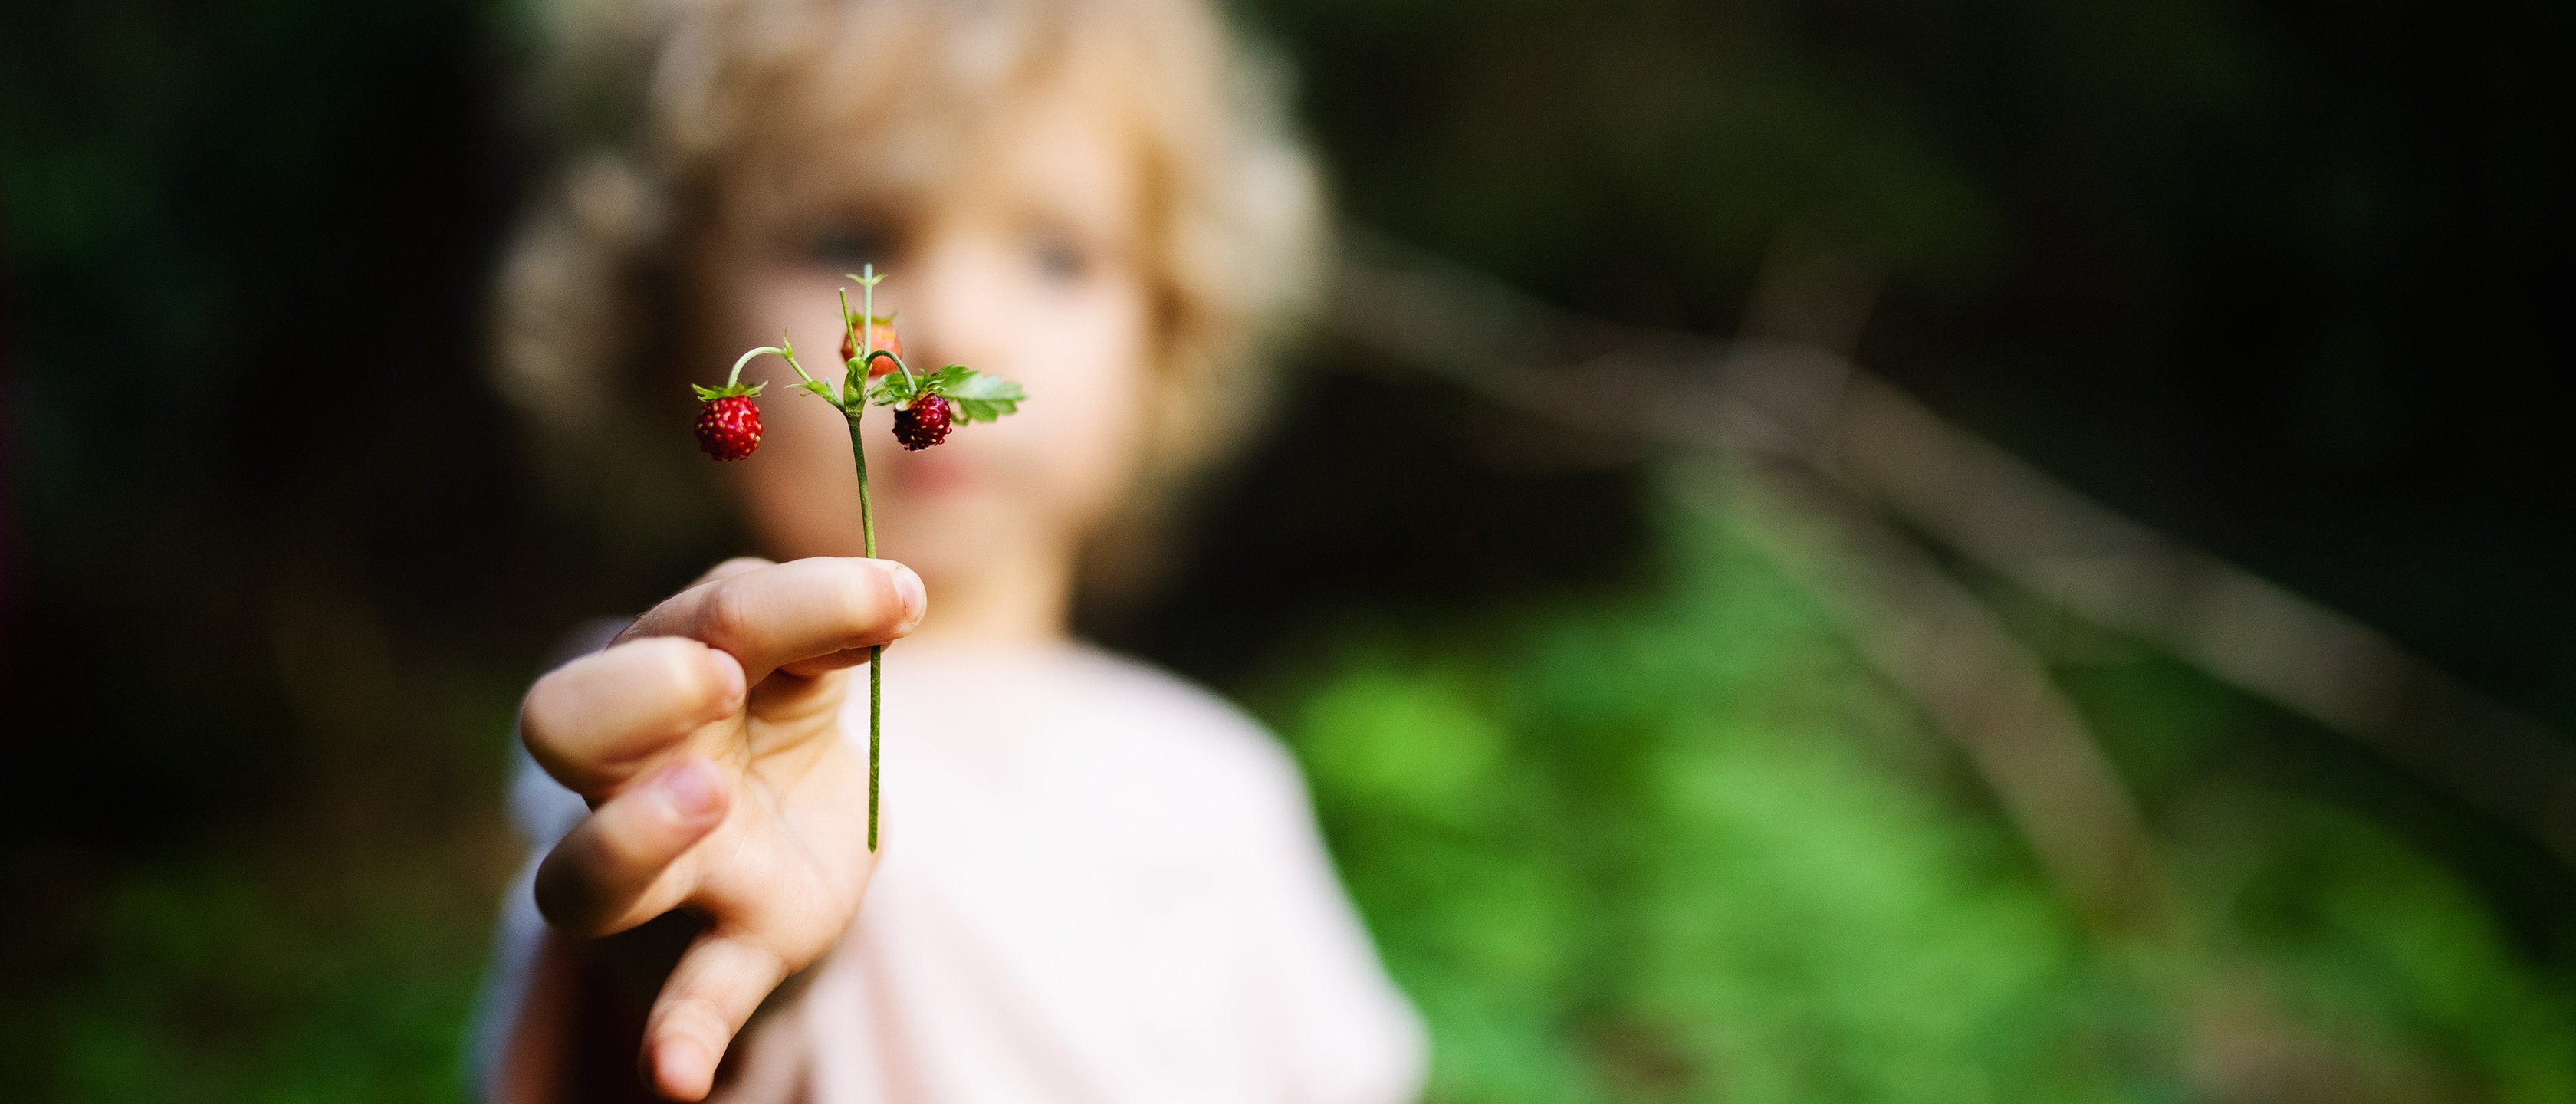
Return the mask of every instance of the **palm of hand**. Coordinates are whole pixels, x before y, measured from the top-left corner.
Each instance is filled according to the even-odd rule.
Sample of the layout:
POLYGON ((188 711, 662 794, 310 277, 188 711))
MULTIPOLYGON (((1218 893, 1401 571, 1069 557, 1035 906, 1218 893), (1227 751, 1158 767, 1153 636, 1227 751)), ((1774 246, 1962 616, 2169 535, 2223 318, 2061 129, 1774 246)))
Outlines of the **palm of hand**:
POLYGON ((717 763, 733 789, 724 821, 683 858, 692 869, 675 869, 687 891, 672 905, 698 911, 707 917, 709 937, 735 939, 776 956, 789 974, 804 967, 826 952, 853 920, 877 858, 866 846, 865 764, 840 732, 839 719, 849 680, 847 671, 833 671, 811 679, 780 672, 753 689, 746 710, 711 734, 720 743, 706 756, 717 763))

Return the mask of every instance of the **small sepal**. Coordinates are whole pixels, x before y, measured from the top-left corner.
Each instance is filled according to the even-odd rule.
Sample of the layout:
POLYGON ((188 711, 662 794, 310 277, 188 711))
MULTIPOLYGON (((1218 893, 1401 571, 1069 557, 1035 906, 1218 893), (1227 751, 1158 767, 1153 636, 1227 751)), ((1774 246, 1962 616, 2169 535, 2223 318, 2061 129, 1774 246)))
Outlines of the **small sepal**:
POLYGON ((739 396, 746 397, 754 397, 760 394, 765 387, 765 383, 741 384, 738 380, 721 387, 712 388, 694 384, 690 385, 697 398, 702 401, 712 401, 723 398, 739 396))

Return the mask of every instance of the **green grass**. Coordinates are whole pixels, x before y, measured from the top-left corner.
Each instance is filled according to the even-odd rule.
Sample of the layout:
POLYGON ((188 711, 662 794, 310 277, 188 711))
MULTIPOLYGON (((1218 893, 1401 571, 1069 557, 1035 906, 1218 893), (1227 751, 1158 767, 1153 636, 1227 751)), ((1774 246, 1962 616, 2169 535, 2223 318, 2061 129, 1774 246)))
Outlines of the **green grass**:
POLYGON ((52 983, 11 993, 0 1016, 30 1065, 33 1098, 91 1102, 343 1101, 440 1102, 464 1099, 457 1063, 461 1033, 486 952, 494 887, 489 864, 471 861, 493 834, 481 833, 450 846, 414 851, 316 848, 296 836, 172 857, 122 874, 83 903, 78 957, 52 983))

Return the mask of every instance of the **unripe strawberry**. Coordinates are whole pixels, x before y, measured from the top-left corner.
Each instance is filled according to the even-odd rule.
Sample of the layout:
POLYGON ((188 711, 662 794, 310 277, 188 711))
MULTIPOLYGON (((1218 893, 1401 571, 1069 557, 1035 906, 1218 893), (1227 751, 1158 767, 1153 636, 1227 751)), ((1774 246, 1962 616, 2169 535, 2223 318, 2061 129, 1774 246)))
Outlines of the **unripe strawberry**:
POLYGON ((717 461, 741 460, 752 454, 762 439, 763 431, 759 410, 748 394, 729 394, 706 400, 695 421, 694 428, 700 449, 717 461))
MULTIPOLYGON (((890 352, 899 358, 903 356, 903 349, 892 320, 889 316, 865 320, 855 327, 846 327, 840 354, 844 363, 858 356, 859 349, 852 339, 854 330, 863 331, 867 336, 871 348, 890 352)), ((882 376, 895 370, 893 360, 878 359, 871 362, 866 374, 871 378, 882 376)))
POLYGON ((936 394, 923 394, 914 398, 904 407, 896 411, 894 421, 894 435, 906 450, 920 450, 939 444, 948 436, 952 428, 952 411, 948 399, 936 394))

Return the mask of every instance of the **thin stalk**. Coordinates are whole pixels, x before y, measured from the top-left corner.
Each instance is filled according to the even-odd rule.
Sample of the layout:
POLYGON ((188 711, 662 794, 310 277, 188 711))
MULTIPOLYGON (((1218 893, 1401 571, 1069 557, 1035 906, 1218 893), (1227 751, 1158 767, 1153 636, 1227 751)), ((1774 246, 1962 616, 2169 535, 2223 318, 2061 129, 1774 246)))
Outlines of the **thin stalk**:
MULTIPOLYGON (((849 428, 860 495, 865 555, 872 559, 877 558, 877 544, 861 426, 866 404, 866 360, 872 349, 874 272, 872 265, 867 267, 863 295, 867 316, 856 329, 860 367, 849 375, 844 407, 849 428)), ((868 763, 868 809, 867 846, 872 854, 878 847, 881 740, 882 675, 883 645, 871 646, 869 667, 870 695, 868 763)), ((846 299, 844 317, 847 326, 846 299)))
MULTIPOLYGON (((869 664, 870 696, 868 758, 868 810, 867 847, 873 853, 877 850, 881 739, 882 664, 883 645, 871 646, 869 664)), ((862 405, 846 411, 860 495, 865 555, 876 558, 877 544, 861 428, 862 405)))

